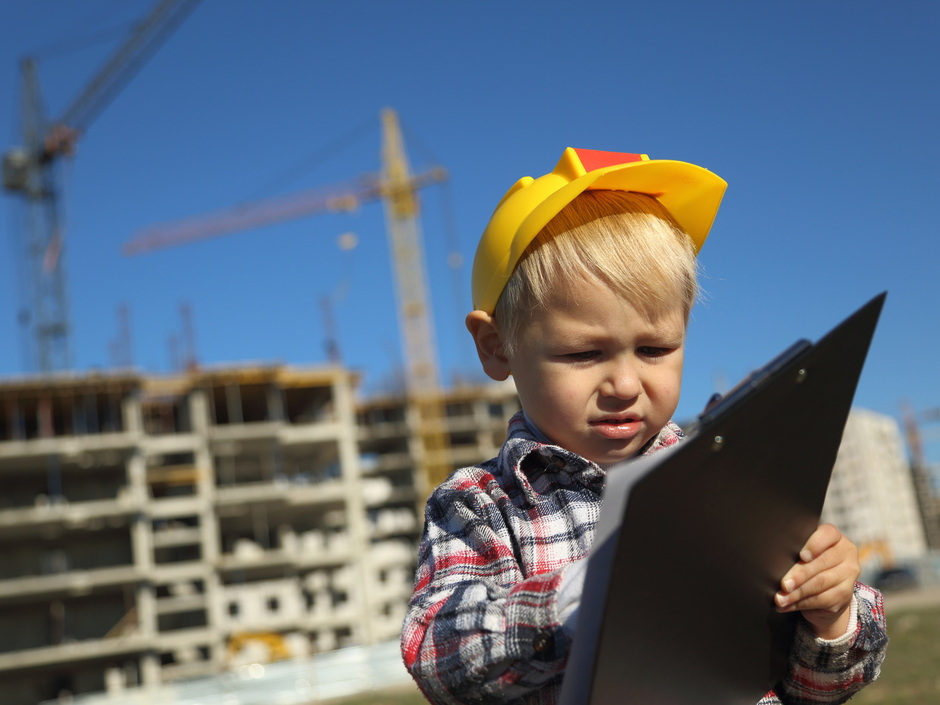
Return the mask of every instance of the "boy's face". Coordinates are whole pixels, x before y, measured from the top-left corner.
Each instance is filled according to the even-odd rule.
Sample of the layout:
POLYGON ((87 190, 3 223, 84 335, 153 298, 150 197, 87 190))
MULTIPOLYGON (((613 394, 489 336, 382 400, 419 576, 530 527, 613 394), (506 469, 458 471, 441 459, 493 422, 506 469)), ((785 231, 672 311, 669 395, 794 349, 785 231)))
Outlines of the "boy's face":
POLYGON ((519 341, 508 364, 524 409, 535 425, 557 445, 604 465, 632 457, 669 422, 678 404, 684 355, 685 317, 681 305, 653 321, 598 282, 579 279, 560 283, 545 307, 535 312, 520 332, 519 341))

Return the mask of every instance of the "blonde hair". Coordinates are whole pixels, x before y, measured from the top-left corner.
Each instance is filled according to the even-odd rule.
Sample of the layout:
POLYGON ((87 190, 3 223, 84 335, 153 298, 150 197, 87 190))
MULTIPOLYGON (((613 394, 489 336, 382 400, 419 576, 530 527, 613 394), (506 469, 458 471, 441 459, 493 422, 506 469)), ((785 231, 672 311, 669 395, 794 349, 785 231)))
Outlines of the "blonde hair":
POLYGON ((527 248, 496 304, 493 318, 509 355, 529 313, 544 305, 560 281, 571 281, 575 276, 600 282, 652 319, 681 305, 686 321, 698 294, 696 253, 691 239, 656 198, 638 193, 608 190, 590 190, 580 194, 550 221, 527 248))

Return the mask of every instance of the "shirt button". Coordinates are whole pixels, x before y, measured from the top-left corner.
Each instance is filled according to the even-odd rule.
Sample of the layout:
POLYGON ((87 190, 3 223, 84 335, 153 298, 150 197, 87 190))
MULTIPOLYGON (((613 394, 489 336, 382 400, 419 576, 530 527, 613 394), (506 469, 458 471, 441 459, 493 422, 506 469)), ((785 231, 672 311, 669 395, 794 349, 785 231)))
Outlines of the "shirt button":
POLYGON ((552 643, 552 638, 550 634, 546 632, 539 632, 533 639, 533 647, 536 652, 542 654, 547 652, 551 649, 552 643))

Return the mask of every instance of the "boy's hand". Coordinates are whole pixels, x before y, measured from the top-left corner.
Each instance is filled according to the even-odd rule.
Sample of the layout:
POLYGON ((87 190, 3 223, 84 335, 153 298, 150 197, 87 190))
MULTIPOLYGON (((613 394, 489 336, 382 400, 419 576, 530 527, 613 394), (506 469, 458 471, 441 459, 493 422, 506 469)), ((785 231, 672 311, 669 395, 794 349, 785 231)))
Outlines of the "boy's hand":
POLYGON ((781 589, 774 597, 779 612, 800 611, 819 638, 834 639, 842 636, 848 627, 851 603, 854 598, 854 586, 861 572, 857 547, 832 524, 821 524, 809 538, 800 553, 800 561, 789 570, 781 581, 781 589))

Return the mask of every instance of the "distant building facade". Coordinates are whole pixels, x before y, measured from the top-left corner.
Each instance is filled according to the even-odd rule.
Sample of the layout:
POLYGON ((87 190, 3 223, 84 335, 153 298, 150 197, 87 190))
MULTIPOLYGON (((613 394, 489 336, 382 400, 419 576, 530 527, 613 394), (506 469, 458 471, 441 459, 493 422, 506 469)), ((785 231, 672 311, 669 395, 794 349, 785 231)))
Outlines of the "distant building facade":
POLYGON ((822 520, 836 525, 859 546, 866 572, 917 562, 928 552, 924 526, 899 423, 891 417, 867 410, 855 408, 849 415, 823 509, 822 520))
MULTIPOLYGON (((238 665, 396 640, 412 586, 425 490, 415 472, 417 413, 400 397, 356 402, 356 375, 339 367, 296 369, 283 366, 235 366, 161 377, 127 373, 68 374, 0 381, 0 670, 0 701, 5 705, 31 705, 63 695, 146 686, 217 673, 238 665)), ((460 465, 496 454, 518 402, 511 384, 452 390, 444 400, 448 461, 460 465)))

